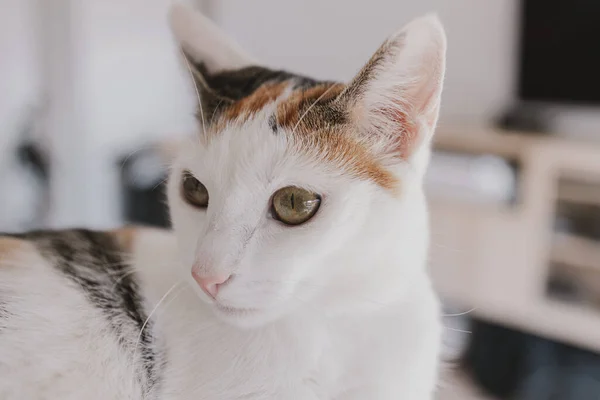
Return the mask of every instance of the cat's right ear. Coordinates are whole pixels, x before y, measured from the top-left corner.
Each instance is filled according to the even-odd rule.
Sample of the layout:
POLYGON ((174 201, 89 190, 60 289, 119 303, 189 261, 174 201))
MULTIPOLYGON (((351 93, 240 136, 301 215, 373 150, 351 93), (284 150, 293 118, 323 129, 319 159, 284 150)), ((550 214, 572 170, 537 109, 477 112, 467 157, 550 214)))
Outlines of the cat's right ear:
POLYGON ((169 17, 172 31, 187 57, 196 64, 203 64, 210 74, 224 70, 234 70, 257 64, 255 60, 243 51, 239 45, 222 31, 215 23, 190 6, 176 2, 171 7, 169 17))
POLYGON ((181 47, 185 63, 191 74, 199 97, 199 108, 198 113, 201 120, 209 123, 218 108, 233 103, 233 100, 223 96, 213 90, 210 85, 210 76, 218 72, 239 69, 257 64, 250 56, 246 54, 234 40, 229 37, 209 19, 193 8, 176 1, 171 7, 169 15, 171 29, 177 42, 181 47))

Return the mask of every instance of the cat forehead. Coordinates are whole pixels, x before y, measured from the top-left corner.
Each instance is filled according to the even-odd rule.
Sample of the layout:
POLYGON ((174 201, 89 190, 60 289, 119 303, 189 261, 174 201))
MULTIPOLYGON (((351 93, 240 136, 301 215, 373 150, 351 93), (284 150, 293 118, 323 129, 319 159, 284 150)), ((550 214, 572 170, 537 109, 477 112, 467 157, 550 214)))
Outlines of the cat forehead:
POLYGON ((346 116, 343 110, 334 106, 333 101, 345 87, 343 84, 329 81, 321 81, 284 71, 255 66, 211 74, 200 64, 196 69, 201 72, 202 78, 208 90, 204 96, 211 99, 212 107, 209 107, 204 117, 217 126, 212 130, 218 132, 223 125, 229 123, 243 123, 261 113, 267 106, 277 103, 276 112, 271 115, 270 125, 275 132, 279 127, 288 128, 300 124, 313 130, 326 127, 322 125, 340 125, 346 122, 346 116), (312 113, 305 113, 310 109, 312 113))
POLYGON ((255 135, 266 130, 272 135, 285 136, 288 154, 298 154, 320 163, 327 163, 361 179, 371 180, 385 189, 396 189, 397 183, 396 178, 371 153, 365 143, 352 134, 352 129, 346 109, 336 101, 346 86, 340 83, 316 80, 284 71, 276 71, 261 67, 249 67, 212 74, 202 71, 207 85, 219 101, 214 102, 214 109, 204 108, 204 115, 199 118, 207 119, 206 114, 210 114, 207 134, 209 141, 236 140, 234 136, 223 134, 227 132, 237 132, 241 135, 255 135))

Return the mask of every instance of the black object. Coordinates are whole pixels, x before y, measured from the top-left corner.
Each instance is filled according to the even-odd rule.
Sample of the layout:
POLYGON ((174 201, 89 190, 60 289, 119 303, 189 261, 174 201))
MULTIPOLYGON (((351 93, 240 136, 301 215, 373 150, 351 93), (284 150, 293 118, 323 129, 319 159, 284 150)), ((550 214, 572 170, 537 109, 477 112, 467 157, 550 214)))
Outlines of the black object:
POLYGON ((124 218, 127 223, 138 224, 166 228, 171 227, 165 193, 165 187, 167 175, 167 169, 162 165, 162 161, 158 153, 152 150, 141 150, 126 158, 120 163, 122 184, 124 218))
POLYGON ((600 206, 593 204, 584 204, 565 201, 558 201, 556 205, 556 218, 554 226, 554 231, 562 232, 598 241, 600 240, 600 206))
POLYGON ((508 398, 516 393, 524 362, 528 338, 523 334, 504 327, 497 326, 477 320, 472 320, 470 341, 463 359, 464 365, 472 375, 474 380, 488 393, 503 398, 508 398))
POLYGON ((31 170, 40 180, 46 184, 48 184, 50 171, 50 167, 46 156, 39 146, 32 142, 23 142, 17 149, 17 155, 19 162, 31 170))
POLYGON ((485 392, 502 399, 521 400, 600 400, 600 355, 515 330, 479 320, 473 320, 471 339, 463 359, 463 364, 474 380, 485 392))
POLYGON ((520 102, 508 109, 497 119, 496 124, 501 129, 512 131, 518 131, 523 133, 540 134, 547 133, 550 129, 552 115, 550 109, 546 106, 520 102))
POLYGON ((525 101, 559 103, 600 104, 600 53, 597 49, 600 38, 600 0, 522 0, 518 94, 520 99, 525 101))

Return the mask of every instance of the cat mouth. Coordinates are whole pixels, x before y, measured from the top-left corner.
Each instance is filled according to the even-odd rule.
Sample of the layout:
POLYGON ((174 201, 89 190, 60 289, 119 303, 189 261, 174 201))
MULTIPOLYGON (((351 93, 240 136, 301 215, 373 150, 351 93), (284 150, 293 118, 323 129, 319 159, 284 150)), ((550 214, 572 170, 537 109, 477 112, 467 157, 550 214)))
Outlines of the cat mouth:
POLYGON ((229 306, 217 303, 214 303, 215 308, 221 313, 232 316, 245 316, 259 312, 258 309, 252 308, 242 308, 229 306))

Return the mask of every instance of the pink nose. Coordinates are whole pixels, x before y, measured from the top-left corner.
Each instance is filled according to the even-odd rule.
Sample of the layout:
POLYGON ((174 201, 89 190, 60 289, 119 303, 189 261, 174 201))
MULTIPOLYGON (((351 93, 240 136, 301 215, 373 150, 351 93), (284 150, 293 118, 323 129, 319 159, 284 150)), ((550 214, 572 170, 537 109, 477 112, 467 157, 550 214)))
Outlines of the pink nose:
POLYGON ((219 291, 219 287, 230 279, 230 275, 225 275, 205 277, 199 275, 196 271, 192 270, 192 275, 195 280, 206 294, 215 299, 219 291))

